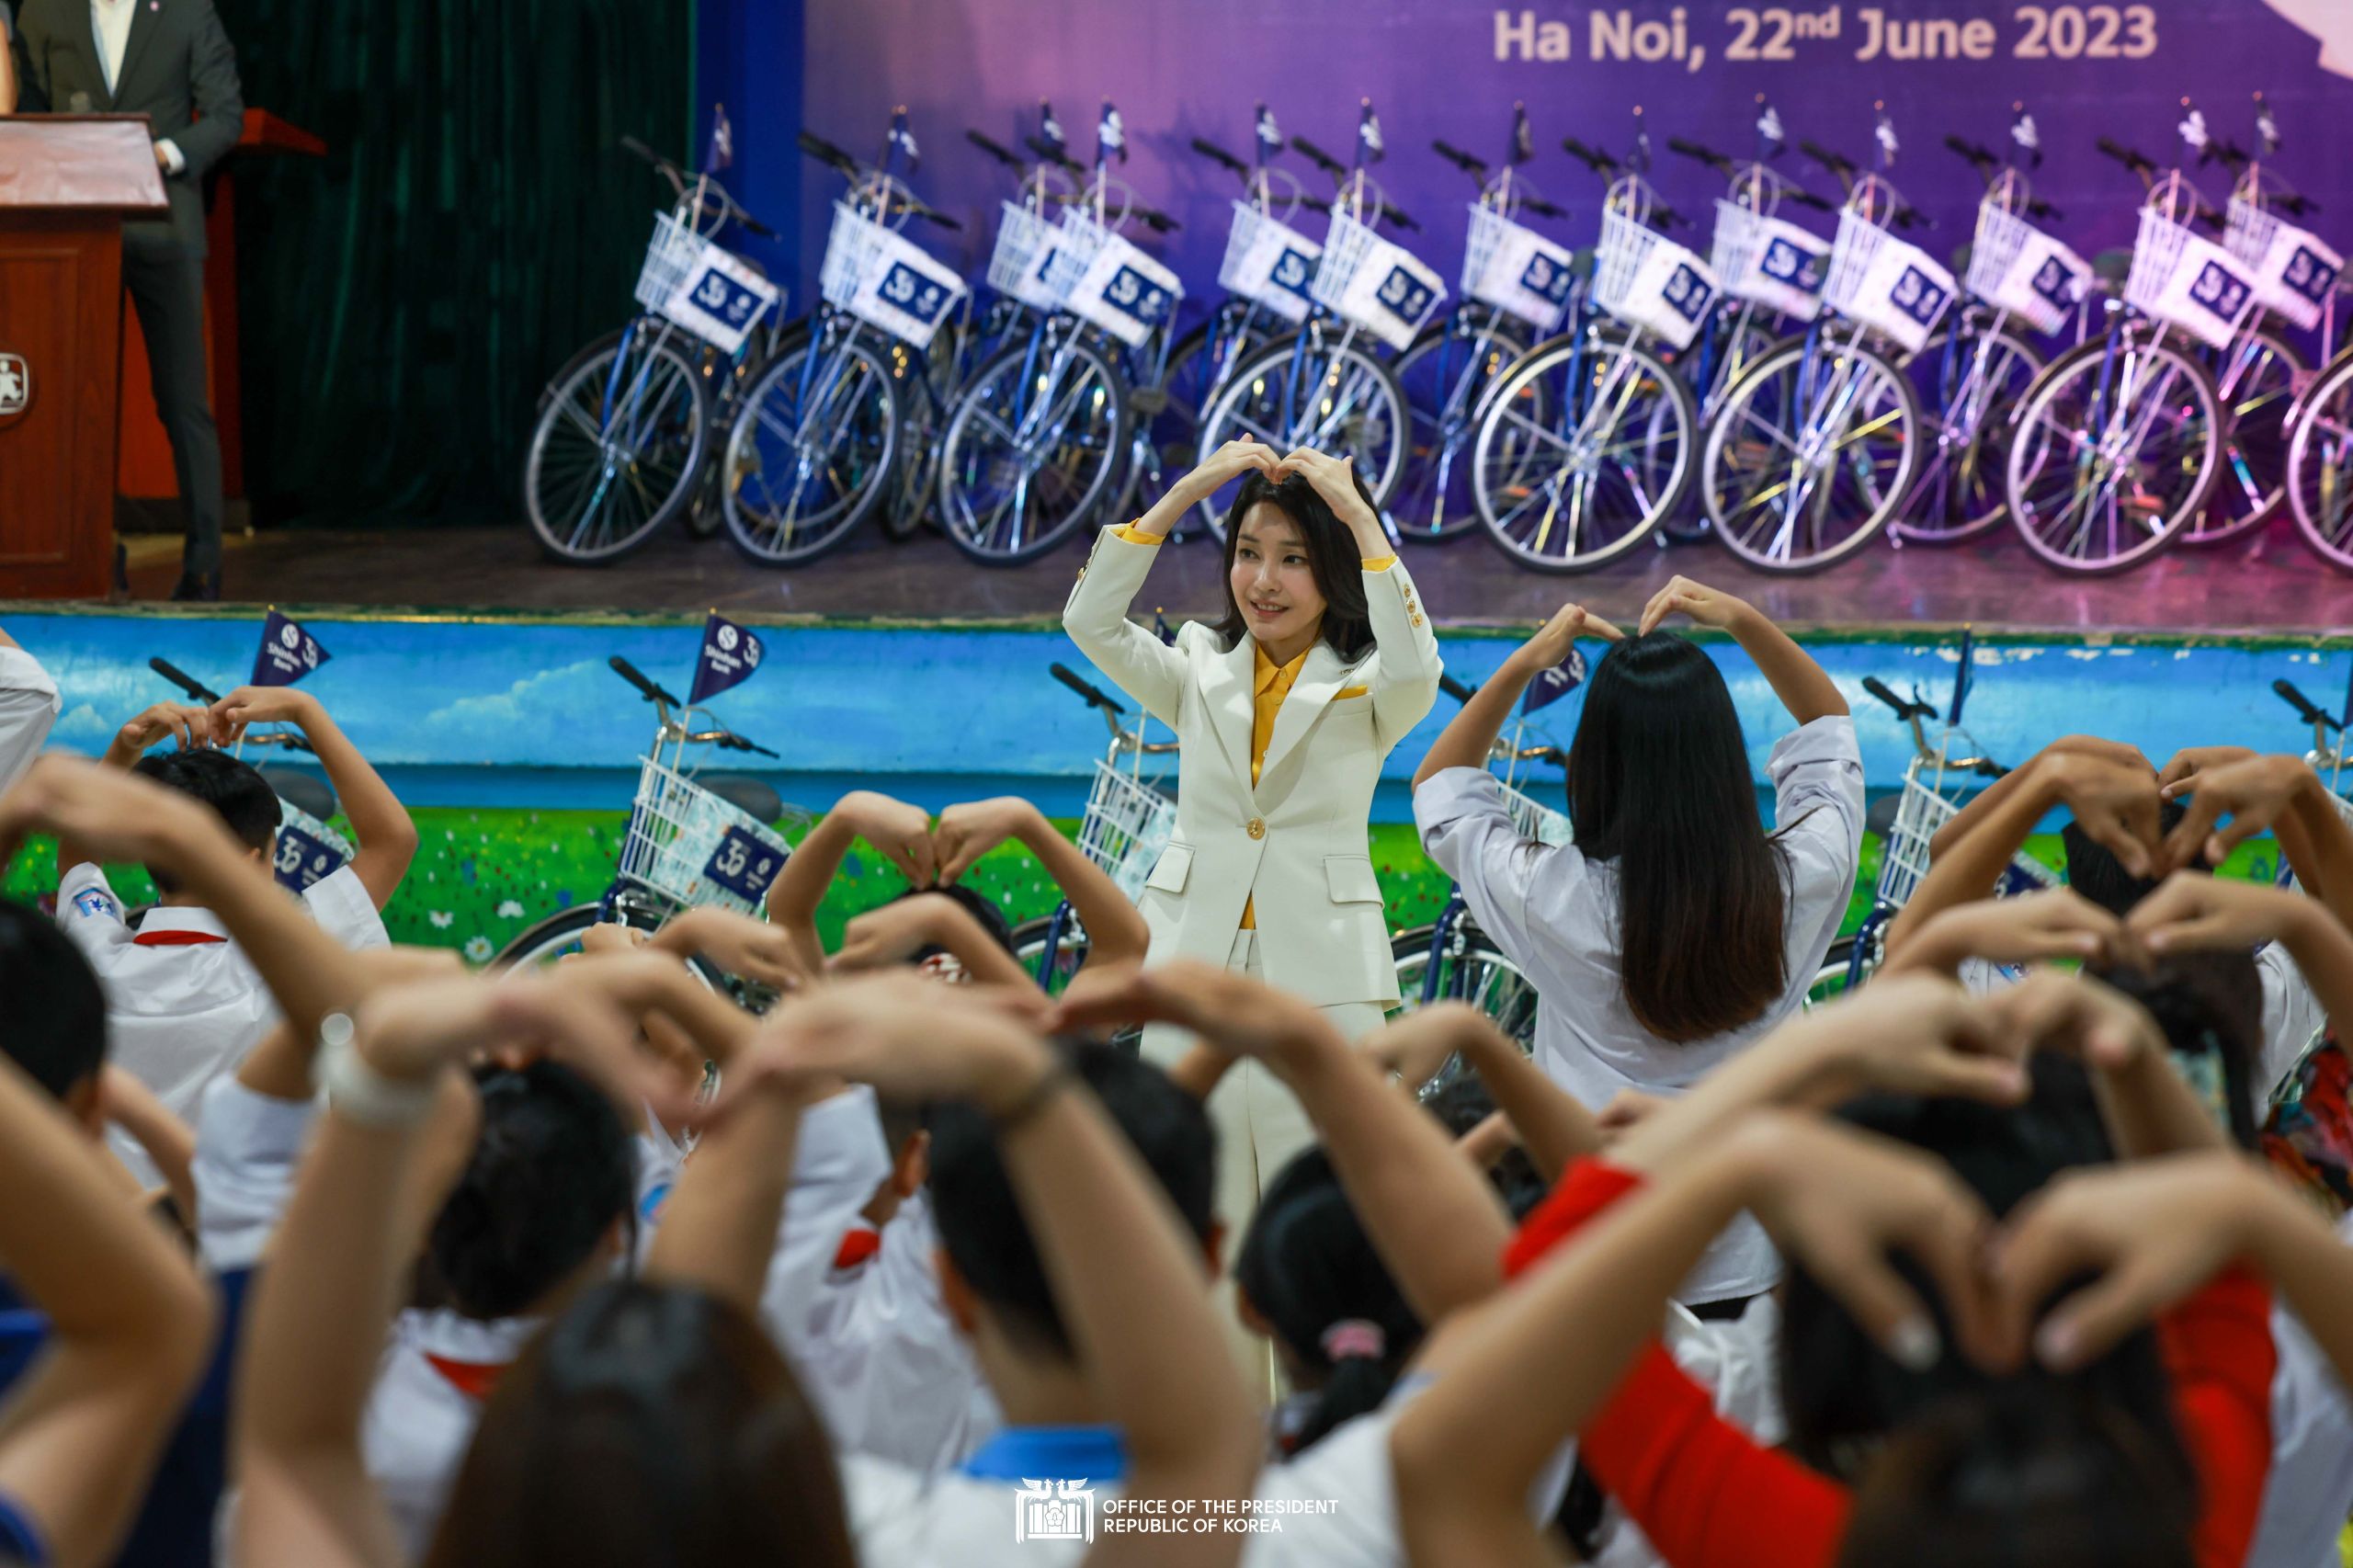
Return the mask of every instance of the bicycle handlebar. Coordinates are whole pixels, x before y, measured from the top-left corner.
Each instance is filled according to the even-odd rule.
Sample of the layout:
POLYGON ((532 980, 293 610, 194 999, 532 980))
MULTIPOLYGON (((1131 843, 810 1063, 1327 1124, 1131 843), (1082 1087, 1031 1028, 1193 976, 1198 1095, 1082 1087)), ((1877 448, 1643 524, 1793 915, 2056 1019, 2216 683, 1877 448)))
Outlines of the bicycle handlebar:
POLYGON ((1849 180, 1859 171, 1852 160, 1843 154, 1827 149, 1810 139, 1800 142, 1800 150, 1804 155, 1819 164, 1844 182, 1849 180))
POLYGON ((1982 172, 1998 164, 1998 158, 1991 150, 1979 143, 1973 143, 1956 134, 1947 134, 1942 142, 1947 148, 1971 164, 1982 172))
POLYGON ((2099 153, 2121 164, 2131 172, 2145 179, 2153 176, 2156 169, 2155 164, 2144 154, 2122 145, 2109 137, 2104 135, 2097 138, 2096 146, 2099 153))
POLYGON ((1302 136, 1294 135, 1290 138, 1290 146, 1335 178, 1344 178, 1348 171, 1339 161, 1302 136))
POLYGON ((1679 137, 1668 137, 1665 143, 1669 151, 1699 163, 1731 178, 1733 170, 1733 160, 1728 156, 1699 143, 1679 137))
POLYGON ((1467 704, 1475 694, 1475 689, 1442 670, 1438 680, 1442 691, 1459 703, 1467 704))
POLYGON ((684 707, 676 698, 647 677, 625 658, 618 654, 608 657, 608 666, 638 689, 646 700, 659 702, 673 708, 684 707))
POLYGON ((1934 719, 1936 711, 1933 706, 1925 702, 1905 700, 1875 676, 1866 676, 1861 684, 1867 692, 1892 709, 1899 719, 1908 721, 1915 719, 1934 719))
POLYGON ((1091 706, 1111 714, 1124 714, 1123 706, 1061 664, 1054 663, 1050 665, 1050 673, 1091 706))
POLYGON ((1053 164, 1073 174, 1085 174, 1085 167, 1063 148, 1048 142, 1039 135, 1030 135, 1024 138, 1024 144, 1042 161, 1053 164))
POLYGON ((1574 137, 1564 137, 1561 144, 1565 152, 1586 165, 1593 173, 1614 178, 1620 166, 1614 157, 1588 146, 1574 137))
POLYGON ((209 705, 222 700, 220 695, 186 674, 161 657, 152 657, 149 661, 150 668, 176 685, 192 700, 209 705))
POLYGON ((1234 174, 1247 177, 1251 167, 1233 154, 1204 138, 1197 136, 1191 139, 1190 147, 1196 153, 1220 165, 1234 174))
POLYGON ((2341 723, 2310 701, 2291 681, 2282 678, 2272 682, 2272 689, 2295 710, 2303 722, 2320 727, 2341 731, 2343 727, 2341 723))
MULTIPOLYGON (((683 168, 634 137, 623 136, 618 140, 622 149, 640 158, 670 179, 683 197, 687 187, 697 181, 683 168)), ((724 214, 747 231, 765 237, 775 238, 775 231, 756 219, 714 180, 702 181, 705 199, 716 199, 724 214)))
POLYGON ((1465 173, 1483 182, 1487 176, 1488 166, 1485 162, 1441 139, 1432 141, 1431 146, 1441 157, 1453 164, 1465 173))
POLYGON ((1523 210, 1539 216, 1553 218, 1565 218, 1568 210, 1556 204, 1538 198, 1523 198, 1520 204, 1523 210))
POLYGON ((828 165, 847 177, 856 179, 861 171, 858 161, 845 150, 804 129, 796 136, 796 145, 804 154, 828 165))
POLYGON ((976 130, 968 129, 965 133, 967 140, 995 160, 1017 171, 1026 167, 1018 156, 997 142, 976 130))

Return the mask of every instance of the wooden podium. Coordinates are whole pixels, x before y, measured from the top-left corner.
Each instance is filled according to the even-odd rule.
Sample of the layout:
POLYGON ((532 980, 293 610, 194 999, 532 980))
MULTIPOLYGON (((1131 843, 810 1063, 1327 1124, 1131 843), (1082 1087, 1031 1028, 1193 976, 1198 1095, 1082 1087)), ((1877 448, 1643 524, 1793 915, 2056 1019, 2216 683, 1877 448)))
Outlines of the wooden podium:
POLYGON ((168 210, 145 116, 0 117, 0 597, 104 597, 112 548, 120 321, 120 230, 125 218, 165 218, 168 210))

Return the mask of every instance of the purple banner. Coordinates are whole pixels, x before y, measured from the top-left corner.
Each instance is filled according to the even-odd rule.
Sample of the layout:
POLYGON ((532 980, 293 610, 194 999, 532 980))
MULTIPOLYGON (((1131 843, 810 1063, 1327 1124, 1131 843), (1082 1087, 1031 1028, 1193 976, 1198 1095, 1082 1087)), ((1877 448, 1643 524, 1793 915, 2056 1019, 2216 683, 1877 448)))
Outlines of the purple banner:
MULTIPOLYGON (((1949 133, 2006 153, 2013 149, 2014 102, 2024 100, 2043 158, 2033 188, 2064 214, 2048 227, 2084 255, 2132 242, 2140 183, 2093 145, 2104 134, 2164 164, 2192 158, 2177 132, 2188 94, 2218 141, 2256 148, 2255 93, 2265 93, 2284 144, 2268 166, 2320 205, 2303 222, 2348 249, 2353 211, 2353 6, 2343 0, 2157 0, 2131 5, 2018 4, 2011 0, 1893 0, 1882 5, 1589 4, 1391 0, 808 0, 804 94, 809 128, 868 155, 880 149, 894 106, 904 103, 926 153, 916 191, 967 223, 963 234, 915 236, 969 274, 983 267, 1011 176, 964 140, 969 127, 1013 147, 1037 130, 1040 99, 1059 105, 1080 161, 1095 156, 1088 108, 1115 100, 1131 159, 1115 172, 1185 224, 1176 235, 1133 235, 1185 278, 1187 324, 1211 300, 1238 178, 1189 150, 1198 135, 1248 161, 1259 100, 1282 126, 1347 161, 1358 138, 1360 98, 1372 100, 1386 153, 1374 176, 1425 232, 1401 237, 1453 286, 1475 182, 1430 149, 1441 138, 1500 167, 1512 144, 1514 101, 1526 102, 1534 154, 1519 173, 1570 215, 1530 223, 1563 245, 1593 243, 1603 184, 1560 150, 1565 135, 1623 155, 1643 106, 1665 199, 1700 219, 1699 249, 1722 178, 1665 148, 1677 136, 1744 159, 1759 144, 1759 93, 1768 97, 1790 148, 1774 166, 1824 197, 1838 194, 1831 177, 1796 151, 1808 139, 1871 167, 1877 150, 1874 105, 1882 99, 1899 146, 1892 178, 1938 226, 1918 241, 1940 258, 1971 238, 1981 180, 1942 143, 1949 133)), ((813 277, 837 180, 811 166, 804 180, 803 271, 813 277)), ((2221 164, 2192 165, 2193 178, 2218 208, 2231 187, 2221 164)), ((1320 195, 1329 182, 1293 151, 1274 160, 1320 195)))

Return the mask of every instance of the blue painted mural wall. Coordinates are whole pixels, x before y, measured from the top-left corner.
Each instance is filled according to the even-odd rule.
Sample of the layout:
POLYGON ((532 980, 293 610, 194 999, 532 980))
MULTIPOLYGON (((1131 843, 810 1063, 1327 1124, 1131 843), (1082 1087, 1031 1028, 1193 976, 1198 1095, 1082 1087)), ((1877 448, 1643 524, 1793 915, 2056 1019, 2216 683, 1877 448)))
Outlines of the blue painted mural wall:
MULTIPOLYGON (((1106 734, 1101 721, 1047 674, 1052 661, 1089 668, 1058 628, 930 628, 804 625, 763 628, 770 652, 756 677, 714 704, 724 723, 783 754, 780 764, 756 759, 789 801, 821 809, 847 789, 872 783, 933 807, 983 792, 1023 792, 1055 814, 1076 814, 1106 734)), ((415 804, 618 807, 652 730, 652 711, 605 664, 616 653, 676 690, 688 682, 699 630, 688 623, 567 624, 306 619, 333 658, 305 682, 415 804)), ((2284 676, 2330 708, 2343 709, 2353 644, 1980 641, 1966 725, 1989 755, 2015 762, 2060 733, 2089 731, 2132 742, 2159 761, 2183 745, 2231 741, 2271 750, 2302 749, 2306 734, 2268 687, 2284 676)), ((10 613, 7 630, 53 672, 64 700, 53 744, 94 753, 132 711, 176 694, 146 663, 155 654, 222 690, 251 670, 258 619, 10 613)), ((1908 734, 1860 687, 1867 675, 1944 704, 1958 667, 1957 639, 1822 641, 1813 649, 1855 705, 1871 787, 1895 787, 1911 754, 1908 734)), ((1750 660, 1730 642, 1710 643, 1736 699, 1758 773, 1787 721, 1750 660)), ((1410 774, 1454 707, 1446 699, 1389 757, 1377 817, 1407 820, 1410 774)), ((1449 670, 1469 682, 1485 678, 1515 643, 1506 633, 1450 632, 1441 640, 1449 670)), ((1574 693, 1540 716, 1554 739, 1572 737, 1583 694, 1574 693)))

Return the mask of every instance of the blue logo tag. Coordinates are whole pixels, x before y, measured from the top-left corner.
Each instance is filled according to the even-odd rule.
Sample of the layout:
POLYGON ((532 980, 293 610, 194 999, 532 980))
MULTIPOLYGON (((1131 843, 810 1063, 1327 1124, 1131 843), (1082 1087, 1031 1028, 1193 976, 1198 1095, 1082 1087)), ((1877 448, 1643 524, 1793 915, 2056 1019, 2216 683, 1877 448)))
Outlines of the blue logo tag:
POLYGON ((1696 321, 1707 311, 1714 291, 1688 264, 1677 264, 1675 271, 1666 281, 1662 290, 1663 296, 1668 304, 1688 320, 1696 321))
POLYGON ((1166 318, 1172 302, 1169 291, 1130 267, 1121 266, 1102 290, 1102 299, 1115 309, 1146 325, 1156 325, 1166 318))
POLYGON ((949 289, 902 262, 893 262, 877 290, 882 301, 927 325, 936 323, 950 300, 949 289))
POLYGON ((2281 284, 2314 304, 2323 303, 2336 285, 2340 269, 2307 247, 2300 245, 2279 278, 2281 284))
POLYGON ((2030 288, 2036 295, 2055 307, 2063 309, 2073 307, 2077 291, 2076 274, 2057 255, 2047 256, 2030 282, 2030 288))
POLYGON ((100 889, 91 888, 83 891, 74 898, 74 907, 84 915, 90 917, 119 917, 119 910, 115 901, 100 889))
POLYGON ((299 827, 288 826, 280 828, 276 843, 272 871, 279 883, 296 892, 303 891, 340 869, 345 862, 342 854, 299 827))
POLYGON ((1757 270, 1775 281, 1810 294, 1819 294, 1824 280, 1819 266, 1819 255, 1798 246, 1786 238, 1778 236, 1771 239, 1756 265, 1757 270))
POLYGON ((1947 290, 1915 267, 1908 266, 1891 292, 1890 301, 1900 311, 1924 326, 1933 324, 1941 311, 1948 296, 1947 290))
POLYGON ((1402 267, 1395 267, 1381 285, 1377 295, 1380 303, 1393 314, 1409 323, 1418 324, 1427 313, 1435 299, 1435 291, 1402 267))
POLYGON ((704 877, 734 895, 756 905, 785 864, 786 855, 757 840, 740 827, 728 828, 703 869, 704 877))
POLYGON ((694 304, 710 315, 738 329, 747 327, 764 307, 760 296, 724 272, 714 267, 706 271, 693 288, 690 297, 694 304))
POLYGON ((1544 298, 1557 307, 1567 300, 1573 280, 1570 269, 1554 262, 1549 256, 1540 252, 1531 256, 1519 280, 1521 288, 1544 298))
POLYGON ((2251 293, 2250 284, 2217 263, 2209 261, 2190 288, 2190 296, 2197 303, 2225 321, 2235 321, 2247 303, 2251 293))
POLYGON ((1271 271, 1270 279, 1273 285, 1303 299, 1308 296, 1315 267, 1306 256, 1296 248, 1285 247, 1271 271))

